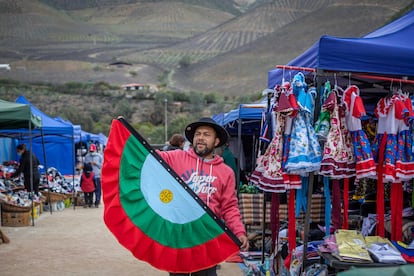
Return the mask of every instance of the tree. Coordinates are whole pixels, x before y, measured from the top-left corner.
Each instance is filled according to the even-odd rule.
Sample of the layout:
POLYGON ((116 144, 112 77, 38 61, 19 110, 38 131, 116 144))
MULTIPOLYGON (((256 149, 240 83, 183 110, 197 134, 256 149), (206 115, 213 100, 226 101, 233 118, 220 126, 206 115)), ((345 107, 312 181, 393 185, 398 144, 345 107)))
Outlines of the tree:
POLYGON ((127 99, 123 98, 117 104, 116 108, 116 112, 120 115, 125 116, 123 117, 130 119, 128 118, 132 115, 133 111, 127 99))
POLYGON ((187 55, 186 55, 182 57, 179 62, 180 67, 184 67, 185 68, 190 66, 191 64, 191 57, 187 55))
POLYGON ((195 92, 191 92, 190 95, 191 110, 192 114, 200 114, 201 112, 204 108, 205 100, 204 102, 204 97, 201 93, 195 92))

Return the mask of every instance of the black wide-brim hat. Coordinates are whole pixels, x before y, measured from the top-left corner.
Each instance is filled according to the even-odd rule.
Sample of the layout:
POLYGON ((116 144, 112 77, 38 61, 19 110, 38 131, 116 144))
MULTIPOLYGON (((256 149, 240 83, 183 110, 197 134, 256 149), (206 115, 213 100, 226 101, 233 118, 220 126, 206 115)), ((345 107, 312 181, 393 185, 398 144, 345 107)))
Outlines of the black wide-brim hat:
POLYGON ((220 141, 218 145, 215 147, 219 147, 227 143, 229 136, 228 132, 221 126, 216 123, 212 118, 207 117, 203 118, 202 118, 198 121, 191 123, 186 127, 185 131, 185 135, 188 141, 192 144, 193 142, 194 135, 197 128, 201 126, 208 126, 213 128, 216 132, 216 134, 220 141))

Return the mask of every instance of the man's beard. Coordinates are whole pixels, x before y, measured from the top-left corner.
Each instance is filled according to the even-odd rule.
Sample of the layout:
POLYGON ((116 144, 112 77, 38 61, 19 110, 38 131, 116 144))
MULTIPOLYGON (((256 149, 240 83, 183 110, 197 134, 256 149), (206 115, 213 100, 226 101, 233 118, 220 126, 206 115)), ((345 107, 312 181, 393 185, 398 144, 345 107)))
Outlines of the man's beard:
POLYGON ((207 146, 202 150, 198 150, 196 145, 195 147, 194 145, 194 150, 198 156, 203 157, 207 156, 212 153, 214 152, 214 148, 210 148, 207 146))

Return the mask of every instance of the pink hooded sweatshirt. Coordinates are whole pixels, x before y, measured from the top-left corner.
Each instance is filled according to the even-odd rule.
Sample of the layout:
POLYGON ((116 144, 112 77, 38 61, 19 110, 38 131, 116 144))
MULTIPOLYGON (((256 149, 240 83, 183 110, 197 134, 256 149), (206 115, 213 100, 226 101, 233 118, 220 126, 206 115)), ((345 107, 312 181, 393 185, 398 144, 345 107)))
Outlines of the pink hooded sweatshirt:
POLYGON ((244 226, 242 222, 235 190, 235 178, 234 173, 230 167, 226 165, 221 157, 216 155, 212 160, 204 160, 196 154, 192 148, 187 151, 182 150, 164 151, 156 151, 184 181, 207 205, 218 217, 222 219, 232 232, 238 237, 246 234, 244 226))

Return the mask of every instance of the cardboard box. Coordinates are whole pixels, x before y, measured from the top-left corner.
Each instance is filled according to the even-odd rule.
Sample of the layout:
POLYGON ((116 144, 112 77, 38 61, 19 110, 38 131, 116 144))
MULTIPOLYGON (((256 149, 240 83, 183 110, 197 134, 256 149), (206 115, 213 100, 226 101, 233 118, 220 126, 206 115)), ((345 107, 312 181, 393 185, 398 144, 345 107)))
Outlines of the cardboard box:
POLYGON ((31 224, 31 211, 23 212, 8 212, 2 211, 1 213, 1 217, 2 219, 1 224, 2 226, 11 227, 17 227, 30 226, 31 224))

